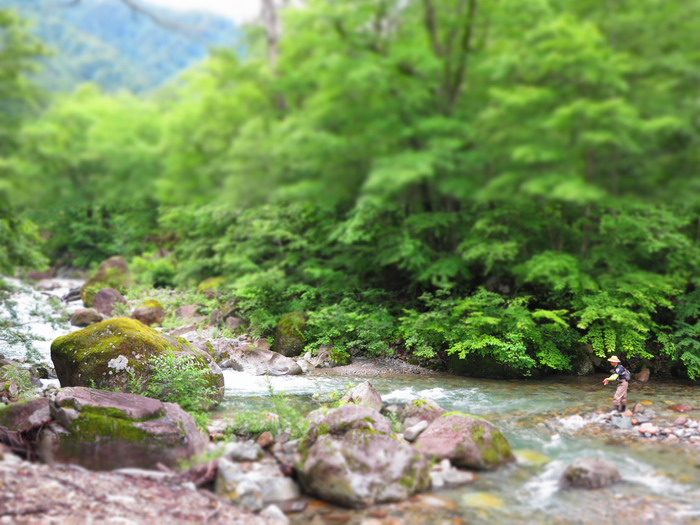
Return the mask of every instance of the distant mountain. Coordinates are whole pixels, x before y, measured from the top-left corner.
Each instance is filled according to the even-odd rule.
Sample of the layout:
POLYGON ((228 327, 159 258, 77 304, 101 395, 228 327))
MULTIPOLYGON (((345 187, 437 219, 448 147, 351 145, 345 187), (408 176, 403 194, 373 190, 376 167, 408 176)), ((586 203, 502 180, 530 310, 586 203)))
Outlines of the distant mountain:
POLYGON ((50 91, 70 91, 79 83, 94 82, 109 91, 126 89, 136 92, 149 91, 162 85, 195 63, 205 58, 211 48, 240 46, 241 31, 232 20, 205 13, 184 13, 151 6, 144 1, 140 2, 153 16, 137 13, 118 0, 0 0, 0 8, 14 8, 25 18, 33 22, 35 33, 57 53, 47 60, 45 70, 40 76, 41 83, 50 91))

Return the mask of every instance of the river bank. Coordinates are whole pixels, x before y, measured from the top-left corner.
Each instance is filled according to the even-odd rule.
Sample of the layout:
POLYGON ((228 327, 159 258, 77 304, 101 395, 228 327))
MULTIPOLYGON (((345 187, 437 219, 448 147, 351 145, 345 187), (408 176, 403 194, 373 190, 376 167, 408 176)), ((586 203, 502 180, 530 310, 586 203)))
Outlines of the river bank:
MULTIPOLYGON (((298 376, 256 376, 228 369, 224 371, 225 397, 222 406, 214 414, 215 419, 225 425, 243 411, 271 412, 275 410, 273 396, 283 394, 290 404, 305 410, 316 408, 320 399, 336 394, 369 377, 387 405, 404 403, 423 397, 435 399, 447 410, 468 412, 491 421, 501 429, 515 448, 517 463, 498 471, 482 473, 474 482, 462 488, 442 490, 417 496, 403 503, 379 506, 363 511, 350 511, 310 499, 300 509, 285 509, 291 523, 417 523, 426 522, 515 523, 601 523, 611 518, 610 501, 638 523, 700 523, 700 471, 696 445, 656 443, 642 435, 633 440, 625 438, 619 428, 596 421, 609 411, 613 390, 600 385, 603 376, 557 376, 533 380, 496 380, 468 378, 426 371, 394 359, 357 360, 346 367, 320 369, 298 376), (594 491, 562 490, 558 482, 567 465, 582 457, 595 457, 609 460, 619 468, 624 483, 594 491)), ((680 405, 699 406, 697 387, 690 382, 654 379, 647 383, 633 382, 630 391, 630 406, 638 403, 655 411, 655 425, 671 424, 680 415, 669 407, 680 405)), ((44 483, 56 483, 50 470, 36 468, 37 475, 27 475, 25 485, 15 485, 20 492, 41 489, 44 483)), ((116 480, 112 489, 98 497, 97 501, 119 498, 122 490, 116 480)), ((141 518, 135 513, 130 519, 138 524, 151 519, 146 512, 141 518)), ((76 485, 90 484, 91 473, 85 472, 76 485)), ((47 295, 32 290, 33 298, 40 303, 47 295)), ((48 341, 37 346, 48 358, 48 341)), ((58 336, 75 329, 63 323, 58 336)), ((33 514, 31 523, 43 523, 33 514)), ((692 411, 682 415, 693 421, 692 411)), ((52 295, 64 292, 57 288, 52 295)))

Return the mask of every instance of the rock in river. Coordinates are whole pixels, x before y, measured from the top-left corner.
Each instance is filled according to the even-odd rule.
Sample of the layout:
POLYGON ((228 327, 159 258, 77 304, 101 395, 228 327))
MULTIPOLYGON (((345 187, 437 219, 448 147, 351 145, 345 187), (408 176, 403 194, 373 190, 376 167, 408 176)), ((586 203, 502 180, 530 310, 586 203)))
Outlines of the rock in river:
POLYGON ((455 466, 472 469, 491 469, 515 460, 510 445, 504 435, 493 425, 487 421, 466 414, 453 413, 444 415, 433 420, 425 431, 420 435, 415 444, 417 449, 430 458, 449 459, 455 466))
POLYGON ((364 405, 349 404, 330 411, 319 423, 313 424, 302 444, 301 457, 297 465, 297 473, 305 491, 327 501, 350 507, 364 507, 377 503, 403 500, 420 491, 427 489, 430 485, 430 471, 428 461, 406 442, 391 435, 391 423, 376 410, 364 405))
POLYGON ((577 460, 566 469, 561 479, 562 486, 590 489, 594 489, 601 488, 620 481, 621 477, 619 472, 616 466, 608 461, 597 458, 582 458, 577 460))

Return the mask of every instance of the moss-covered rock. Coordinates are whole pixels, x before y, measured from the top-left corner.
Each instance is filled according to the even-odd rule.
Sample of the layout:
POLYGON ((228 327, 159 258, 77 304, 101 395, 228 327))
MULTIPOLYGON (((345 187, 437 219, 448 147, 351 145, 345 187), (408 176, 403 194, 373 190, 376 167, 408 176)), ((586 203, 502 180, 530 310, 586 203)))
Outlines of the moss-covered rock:
POLYGON ((132 276, 129 269, 128 263, 124 257, 115 256, 103 262, 92 276, 88 280, 82 288, 81 293, 81 298, 86 307, 92 307, 95 295, 101 290, 105 288, 114 288, 123 294, 132 283, 132 276))
POLYGON ((297 473, 305 491, 327 501, 350 507, 363 507, 377 503, 403 500, 418 492, 430 487, 429 462, 406 442, 391 434, 391 423, 375 409, 365 405, 348 404, 332 410, 312 424, 301 445, 297 473))
POLYGON ((86 386, 108 390, 127 392, 144 390, 155 373, 149 362, 151 357, 170 355, 182 356, 189 355, 194 357, 193 362, 200 367, 208 385, 216 393, 211 395, 211 401, 218 402, 223 398, 224 381, 222 372, 207 353, 193 348, 186 340, 165 335, 145 325, 138 320, 127 318, 115 318, 98 323, 56 339, 51 346, 51 356, 61 386, 86 386))
POLYGON ((306 344, 305 339, 305 334, 307 322, 306 316, 300 312, 292 312, 282 316, 276 328, 274 350, 283 355, 289 357, 294 357, 301 354, 306 344))
POLYGON ((511 447, 505 436, 493 425, 487 421, 467 414, 455 413, 448 413, 433 420, 428 427, 420 436, 415 444, 416 449, 432 459, 449 459, 455 466, 472 469, 493 469, 501 465, 515 460, 511 447))
POLYGON ((182 410, 178 405, 136 395, 77 387, 61 389, 50 406, 50 412, 56 422, 47 429, 43 436, 44 446, 50 446, 54 460, 66 463, 76 463, 93 470, 104 470, 129 467, 154 468, 160 463, 175 469, 181 461, 201 452, 206 448, 207 439, 197 427, 192 417, 182 410))

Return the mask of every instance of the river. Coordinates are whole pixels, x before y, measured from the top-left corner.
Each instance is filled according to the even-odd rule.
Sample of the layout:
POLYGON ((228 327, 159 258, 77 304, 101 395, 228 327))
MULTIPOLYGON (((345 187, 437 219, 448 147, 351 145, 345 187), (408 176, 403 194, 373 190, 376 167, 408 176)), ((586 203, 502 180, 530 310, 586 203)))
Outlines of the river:
MULTIPOLYGON (((431 397, 446 409, 471 413, 488 419, 503 431, 516 451, 518 462, 494 472, 482 473, 477 481, 458 489, 441 491, 440 495, 456 503, 459 515, 471 523, 674 523, 700 523, 700 456, 698 447, 625 440, 592 422, 594 415, 610 408, 614 386, 602 387, 602 376, 559 376, 535 380, 490 380, 441 375, 405 375, 369 379, 386 401, 400 403, 420 397, 431 397), (616 464, 625 481, 608 488, 589 491, 559 489, 558 481, 567 465, 581 457, 604 458, 616 464)), ((241 409, 273 410, 271 393, 284 393, 290 401, 311 408, 315 406, 314 397, 343 391, 364 378, 315 375, 273 377, 251 376, 245 373, 225 370, 226 399, 217 416, 225 419, 241 409)), ((44 321, 48 297, 61 295, 77 282, 62 280, 58 289, 41 293, 26 287, 14 294, 20 319, 36 334, 47 338, 36 346, 45 361, 49 361, 50 339, 75 329, 65 323, 52 326, 44 321)), ((672 404, 700 405, 699 388, 687 381, 652 381, 645 383, 631 383, 629 404, 641 403, 655 410, 660 419, 671 420, 679 415, 667 409, 672 404)), ((23 348, 0 348, 7 357, 23 357, 23 348)), ((698 418, 698 411, 687 414, 693 418, 698 418)))

